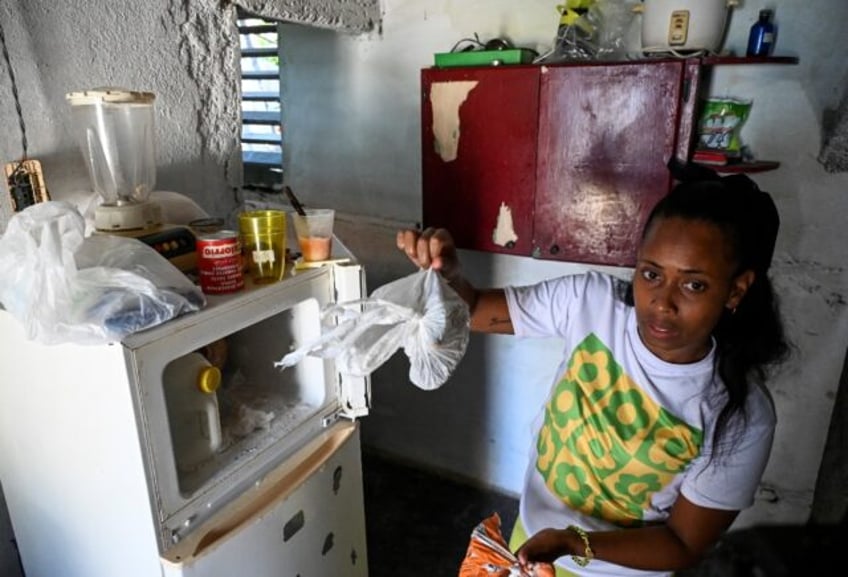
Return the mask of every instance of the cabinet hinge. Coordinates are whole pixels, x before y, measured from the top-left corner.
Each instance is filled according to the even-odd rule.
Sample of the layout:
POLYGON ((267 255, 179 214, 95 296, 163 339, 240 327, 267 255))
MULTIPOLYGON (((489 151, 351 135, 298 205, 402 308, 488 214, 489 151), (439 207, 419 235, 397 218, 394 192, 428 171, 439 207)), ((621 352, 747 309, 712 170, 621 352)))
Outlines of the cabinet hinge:
POLYGON ((328 428, 343 418, 344 415, 340 409, 337 409, 332 412, 324 416, 322 420, 322 424, 323 428, 328 428))

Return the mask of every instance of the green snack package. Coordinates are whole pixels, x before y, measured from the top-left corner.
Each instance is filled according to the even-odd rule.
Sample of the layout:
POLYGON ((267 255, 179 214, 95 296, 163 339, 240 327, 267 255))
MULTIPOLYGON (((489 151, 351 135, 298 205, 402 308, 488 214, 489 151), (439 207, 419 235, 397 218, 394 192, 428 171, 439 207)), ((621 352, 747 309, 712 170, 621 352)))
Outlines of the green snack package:
POLYGON ((747 119, 752 105, 752 101, 729 98, 710 98, 705 100, 698 127, 698 148, 705 150, 721 151, 732 157, 741 156, 741 147, 740 134, 742 126, 747 119))

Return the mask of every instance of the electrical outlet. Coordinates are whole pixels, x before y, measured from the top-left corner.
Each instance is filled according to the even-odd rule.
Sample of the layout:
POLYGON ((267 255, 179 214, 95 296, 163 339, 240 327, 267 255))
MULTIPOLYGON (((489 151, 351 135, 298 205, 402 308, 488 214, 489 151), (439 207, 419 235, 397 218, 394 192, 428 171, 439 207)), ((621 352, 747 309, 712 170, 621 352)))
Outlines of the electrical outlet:
POLYGON ((7 163, 4 168, 5 181, 13 212, 19 212, 32 205, 50 200, 44 181, 41 165, 38 160, 30 159, 22 161, 7 163))
POLYGON ((668 42, 669 46, 681 46, 685 45, 688 37, 689 21, 690 14, 688 10, 678 10, 672 12, 669 24, 668 42))

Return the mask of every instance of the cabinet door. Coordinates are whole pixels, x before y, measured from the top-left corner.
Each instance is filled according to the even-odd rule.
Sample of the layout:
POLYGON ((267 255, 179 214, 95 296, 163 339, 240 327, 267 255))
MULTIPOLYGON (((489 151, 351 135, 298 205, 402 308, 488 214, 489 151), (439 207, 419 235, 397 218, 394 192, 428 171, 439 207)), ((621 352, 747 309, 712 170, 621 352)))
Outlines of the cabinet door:
POLYGON ((428 69, 422 71, 422 172, 424 225, 449 228, 459 248, 530 255, 532 236, 540 67, 517 67, 492 68, 428 69))
POLYGON ((695 143, 698 97, 703 82, 702 75, 702 68, 699 60, 693 59, 688 59, 684 66, 680 108, 676 149, 676 156, 679 162, 685 163, 691 160, 691 153, 695 143))
POLYGON ((666 164, 676 147, 684 64, 673 62, 627 63, 611 65, 580 65, 544 68, 541 77, 539 143, 533 255, 540 258, 621 266, 633 266, 642 227, 653 205, 670 190, 671 180, 666 164))

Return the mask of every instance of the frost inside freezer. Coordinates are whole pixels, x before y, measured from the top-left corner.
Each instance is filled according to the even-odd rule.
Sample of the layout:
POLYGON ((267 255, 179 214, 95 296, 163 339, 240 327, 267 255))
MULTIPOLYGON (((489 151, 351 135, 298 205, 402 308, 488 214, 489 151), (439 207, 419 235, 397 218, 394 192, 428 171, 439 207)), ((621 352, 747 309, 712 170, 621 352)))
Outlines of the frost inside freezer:
POLYGON ((319 306, 316 300, 309 299, 262 321, 209 342, 200 348, 172 360, 163 368, 162 385, 179 491, 186 497, 246 459, 276 443, 321 409, 333 391, 333 382, 321 359, 308 358, 293 369, 282 371, 273 365, 281 353, 320 335, 319 306))

